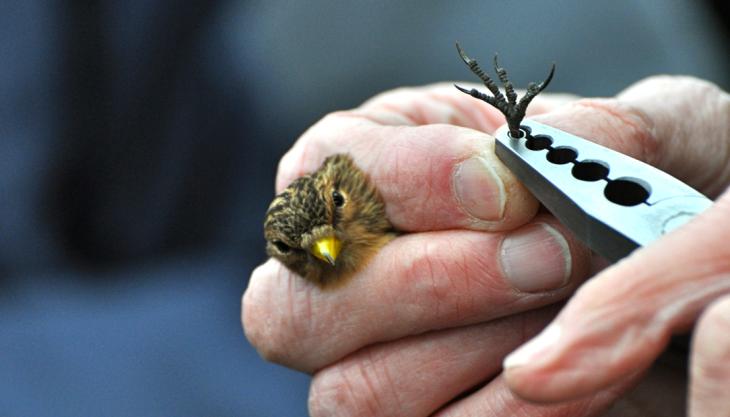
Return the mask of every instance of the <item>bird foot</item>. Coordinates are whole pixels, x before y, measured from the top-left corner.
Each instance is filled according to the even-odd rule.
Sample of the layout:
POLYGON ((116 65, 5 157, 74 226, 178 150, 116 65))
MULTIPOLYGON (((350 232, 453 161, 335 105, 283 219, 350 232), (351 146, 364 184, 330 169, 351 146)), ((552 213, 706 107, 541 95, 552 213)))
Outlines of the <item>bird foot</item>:
POLYGON ((494 68, 505 91, 504 96, 493 81, 479 66, 477 61, 468 57, 457 42, 456 47, 461 58, 474 74, 480 78, 492 94, 492 97, 475 89, 468 89, 455 85, 455 87, 464 93, 486 102, 500 111, 505 116, 511 136, 517 138, 522 136, 520 129, 520 123, 524 119, 527 108, 532 99, 548 86, 554 74, 555 64, 553 63, 547 78, 539 84, 533 82, 529 83, 525 94, 517 103, 517 95, 512 84, 509 80, 505 69, 499 66, 497 53, 494 57, 494 68))

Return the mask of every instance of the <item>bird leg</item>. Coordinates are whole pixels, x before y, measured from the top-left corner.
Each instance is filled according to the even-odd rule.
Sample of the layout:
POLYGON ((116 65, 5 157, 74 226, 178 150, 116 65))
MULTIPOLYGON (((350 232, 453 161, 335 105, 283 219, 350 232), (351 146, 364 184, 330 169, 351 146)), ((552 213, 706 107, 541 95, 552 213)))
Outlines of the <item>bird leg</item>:
POLYGON ((526 110, 532 99, 548 86, 554 75, 555 64, 553 63, 547 78, 539 84, 532 82, 528 84, 527 90, 523 97, 517 103, 517 95, 512 84, 508 78, 506 70, 499 66, 497 53, 494 58, 494 69, 505 90, 505 96, 501 93, 498 87, 494 82, 479 66, 477 61, 468 57, 457 42, 456 47, 461 58, 474 74, 479 77, 492 94, 492 97, 475 89, 466 89, 456 85, 454 86, 464 93, 486 102, 500 111, 505 116, 511 137, 521 137, 520 124, 525 116, 526 110))

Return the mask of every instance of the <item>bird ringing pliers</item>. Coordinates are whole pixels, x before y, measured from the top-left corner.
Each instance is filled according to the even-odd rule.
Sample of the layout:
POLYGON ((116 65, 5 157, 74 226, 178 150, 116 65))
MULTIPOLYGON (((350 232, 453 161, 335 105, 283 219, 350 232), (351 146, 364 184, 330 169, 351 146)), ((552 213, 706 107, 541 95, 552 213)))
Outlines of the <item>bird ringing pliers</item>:
POLYGON ((495 151, 497 155, 538 200, 590 248, 610 261, 618 261, 638 247, 646 245, 688 221, 711 205, 712 201, 683 182, 654 167, 585 139, 525 118, 520 125, 521 137, 516 138, 505 128, 496 137, 495 151))
POLYGON ((497 54, 494 58, 494 69, 505 90, 504 95, 496 84, 474 59, 469 58, 457 42, 456 47, 462 60, 485 85, 492 95, 454 85, 462 92, 487 103, 504 114, 508 126, 496 135, 496 154, 541 203, 548 209, 580 239, 596 252, 611 261, 618 261, 640 246, 644 246, 685 223, 711 205, 712 201, 683 182, 656 168, 585 139, 537 122, 524 119, 528 105, 552 80, 555 70, 554 63, 545 81, 538 83, 530 83, 523 97, 519 100, 505 69, 499 65, 497 54))

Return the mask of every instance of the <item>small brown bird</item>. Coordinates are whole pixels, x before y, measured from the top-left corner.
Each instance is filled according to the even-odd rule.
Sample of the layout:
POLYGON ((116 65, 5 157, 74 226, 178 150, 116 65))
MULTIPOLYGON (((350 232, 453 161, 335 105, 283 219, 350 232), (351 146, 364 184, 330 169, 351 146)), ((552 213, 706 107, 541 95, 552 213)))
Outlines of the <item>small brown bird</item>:
POLYGON ((356 166, 349 155, 337 154, 327 158, 317 171, 293 181, 283 192, 275 197, 267 211, 264 226, 267 253, 280 261, 292 271, 321 286, 341 281, 364 266, 379 248, 395 237, 395 231, 386 216, 384 204, 376 188, 371 184, 367 175, 356 166))

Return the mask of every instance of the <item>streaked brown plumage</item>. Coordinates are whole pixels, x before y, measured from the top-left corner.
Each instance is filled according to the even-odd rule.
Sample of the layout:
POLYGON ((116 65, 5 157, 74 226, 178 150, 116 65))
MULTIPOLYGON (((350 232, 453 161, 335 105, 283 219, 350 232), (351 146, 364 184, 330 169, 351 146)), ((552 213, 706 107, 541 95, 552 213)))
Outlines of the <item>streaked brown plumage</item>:
POLYGON ((385 206, 376 188, 371 184, 367 175, 356 166, 349 155, 337 154, 327 158, 317 171, 294 181, 280 194, 275 197, 267 211, 264 226, 267 253, 280 261, 292 271, 319 285, 325 285, 342 280, 363 267, 377 250, 394 237, 395 233, 385 214, 385 206))

